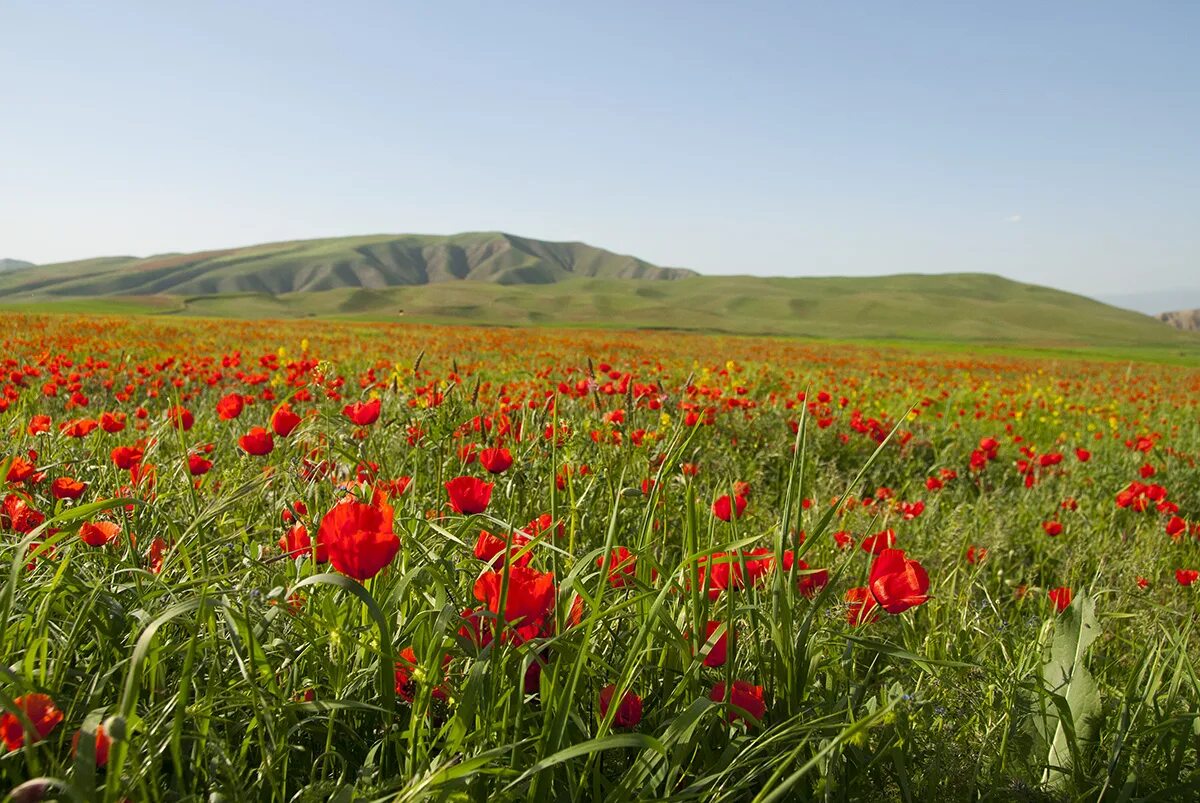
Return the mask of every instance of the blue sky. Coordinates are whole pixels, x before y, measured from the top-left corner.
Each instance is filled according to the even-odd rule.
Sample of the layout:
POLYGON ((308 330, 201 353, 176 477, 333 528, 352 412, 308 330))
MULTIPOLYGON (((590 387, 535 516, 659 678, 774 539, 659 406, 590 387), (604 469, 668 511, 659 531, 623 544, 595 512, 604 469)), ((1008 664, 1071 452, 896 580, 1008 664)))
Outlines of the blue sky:
POLYGON ((1200 286, 1200 4, 1191 2, 919 3, 458 3, 337 2, 71 3, 0 0, 0 255, 42 262, 107 254, 146 254, 355 233, 502 230, 548 239, 576 239, 664 264, 717 273, 812 275, 981 271, 1097 294, 1200 286))

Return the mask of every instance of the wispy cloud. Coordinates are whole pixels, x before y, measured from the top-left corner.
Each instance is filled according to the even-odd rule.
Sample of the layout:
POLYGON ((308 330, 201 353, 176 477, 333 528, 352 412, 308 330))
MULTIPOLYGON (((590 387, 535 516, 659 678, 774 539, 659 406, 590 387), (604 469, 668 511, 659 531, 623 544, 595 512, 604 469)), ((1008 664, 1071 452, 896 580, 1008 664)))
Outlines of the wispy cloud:
POLYGON ((1022 215, 1019 213, 1008 216, 1004 219, 1010 223, 1018 223, 1022 221, 1022 215))

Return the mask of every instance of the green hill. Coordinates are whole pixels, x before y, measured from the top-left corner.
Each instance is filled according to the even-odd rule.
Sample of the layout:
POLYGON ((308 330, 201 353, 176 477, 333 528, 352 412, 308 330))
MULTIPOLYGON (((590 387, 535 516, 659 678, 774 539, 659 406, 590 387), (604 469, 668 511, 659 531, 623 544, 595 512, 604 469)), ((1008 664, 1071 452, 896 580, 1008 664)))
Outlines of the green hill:
POLYGON ((581 243, 546 242, 500 233, 470 233, 449 236, 381 235, 278 243, 187 254, 165 254, 147 258, 111 257, 33 267, 0 276, 0 293, 7 297, 36 296, 159 295, 181 296, 252 292, 274 294, 326 291, 350 287, 375 289, 468 280, 506 285, 548 284, 581 277, 617 279, 672 279, 695 274, 687 270, 662 268, 630 256, 620 255, 581 243))
POLYGON ((1180 354, 1200 356, 1200 335, 1172 328, 1153 318, 1069 293, 983 274, 901 275, 861 278, 775 278, 697 275, 690 271, 664 268, 579 243, 552 243, 493 232, 446 236, 373 236, 292 242, 149 258, 113 257, 27 268, 0 274, 0 302, 11 308, 256 318, 314 317, 515 326, 538 325, 669 329, 844 339, 916 340, 984 344, 1017 344, 1041 347, 1168 348, 1180 354))

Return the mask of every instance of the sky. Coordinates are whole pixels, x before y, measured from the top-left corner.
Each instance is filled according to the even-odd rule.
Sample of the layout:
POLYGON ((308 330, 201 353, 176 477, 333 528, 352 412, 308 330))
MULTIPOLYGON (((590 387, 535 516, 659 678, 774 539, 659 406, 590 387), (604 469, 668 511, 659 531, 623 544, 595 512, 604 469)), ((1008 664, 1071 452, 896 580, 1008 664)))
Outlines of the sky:
POLYGON ((373 233, 445 233, 497 229, 536 238, 581 241, 662 264, 718 274, 866 276, 901 272, 986 272, 1096 295, 1200 287, 1200 2, 941 3, 459 2, 55 2, 0 0, 0 256, 43 262, 117 254, 147 255, 292 239, 373 233))

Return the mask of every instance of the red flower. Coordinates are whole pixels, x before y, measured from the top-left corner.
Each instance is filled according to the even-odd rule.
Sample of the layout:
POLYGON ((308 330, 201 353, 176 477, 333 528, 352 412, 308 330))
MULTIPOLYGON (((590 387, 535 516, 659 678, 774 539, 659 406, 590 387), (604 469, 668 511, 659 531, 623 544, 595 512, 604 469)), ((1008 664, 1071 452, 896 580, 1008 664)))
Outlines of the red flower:
POLYGON ((190 475, 195 476, 200 476, 206 473, 213 467, 213 462, 195 453, 188 455, 187 461, 190 475))
POLYGON ((797 572, 797 580, 799 591, 805 598, 812 599, 828 584, 830 575, 828 569, 813 570, 803 559, 796 560, 791 549, 784 552, 783 565, 785 571, 791 571, 794 565, 797 572))
POLYGON ((273 432, 280 437, 286 438, 292 433, 302 420, 300 416, 293 411, 288 403, 285 402, 275 409, 270 420, 270 425, 273 432))
POLYGON ((83 483, 70 477, 59 477, 54 480, 51 485, 51 492, 55 499, 79 499, 86 490, 87 486, 83 483))
MULTIPOLYGON (((632 728, 638 725, 642 716, 642 701, 640 697, 631 691, 626 691, 623 695, 614 714, 613 723, 619 727, 632 728)), ((599 692, 599 708, 602 717, 606 717, 610 708, 613 696, 616 692, 616 686, 610 683, 599 692)))
MULTIPOLYGON (((410 704, 414 702, 416 687, 414 675, 421 664, 412 647, 405 647, 398 656, 399 660, 395 664, 394 676, 396 694, 410 704)), ((432 697, 441 700, 446 700, 450 690, 443 684, 432 689, 432 697)), ((451 662, 451 656, 443 655, 443 668, 451 662)))
POLYGON ((52 420, 50 416, 41 414, 31 416, 27 429, 27 433, 32 437, 40 434, 49 432, 52 424, 52 420))
POLYGON ((891 529, 886 529, 874 535, 864 538, 859 547, 864 551, 877 555, 881 554, 884 550, 892 548, 896 541, 896 533, 891 529))
POLYGON ((87 544, 94 547, 101 547, 117 539, 121 531, 119 526, 112 521, 86 522, 80 527, 79 534, 80 538, 87 544))
POLYGON ((1177 539, 1188 530, 1187 522, 1179 516, 1174 516, 1167 522, 1165 530, 1170 537, 1177 539))
POLYGON ((928 599, 929 580, 926 572, 919 562, 905 558, 903 550, 885 549, 879 554, 871 568, 869 576, 869 588, 877 603, 891 614, 897 614, 923 603, 928 599))
MULTIPOLYGON (((728 628, 716 639, 703 661, 704 665, 710 667, 721 667, 727 662, 728 628)), ((706 623, 705 643, 712 641, 713 634, 723 623, 718 621, 710 621, 706 623)))
POLYGON ((271 434, 261 427, 252 427, 247 434, 240 437, 238 442, 241 449, 248 454, 258 456, 269 454, 274 449, 274 442, 271 434))
MULTIPOLYGON (((55 705, 51 697, 40 693, 33 693, 14 698, 14 705, 23 712, 32 724, 36 735, 35 742, 44 739, 63 719, 63 714, 55 705)), ((17 750, 24 746, 26 734, 20 718, 6 710, 0 718, 0 734, 9 752, 17 750)))
POLYGON ((1175 577, 1179 585, 1186 587, 1192 585, 1200 576, 1200 571, 1192 569, 1177 569, 1175 572, 1175 577))
POLYGON ((513 460, 511 453, 507 448, 498 448, 485 449, 478 453, 478 458, 480 463, 489 473, 496 474, 502 473, 512 466, 513 460))
POLYGON ((618 546, 611 551, 607 560, 602 555, 596 559, 596 566, 603 568, 607 565, 609 571, 608 576, 609 582, 613 588, 621 588, 633 584, 633 578, 636 573, 636 559, 625 546, 618 546))
POLYGON ((710 556, 704 556, 699 559, 698 580, 702 589, 708 593, 711 600, 717 599, 722 591, 744 587, 744 579, 741 564, 737 556, 731 553, 718 552, 710 556))
POLYGON ((462 514, 477 514, 485 511, 489 503, 494 485, 470 476, 460 476, 445 483, 445 487, 449 495, 450 505, 455 512, 462 514))
POLYGON ((322 549, 326 550, 330 562, 336 570, 359 581, 371 578, 390 563, 400 549, 400 541, 393 531, 393 510, 381 493, 368 504, 363 504, 350 497, 335 505, 321 520, 317 537, 317 556, 320 557, 322 549))
POLYGON ((524 534, 515 533, 510 536, 511 541, 507 542, 485 530, 481 530, 473 551, 476 558, 494 566, 498 564, 497 558, 509 550, 511 562, 515 565, 525 566, 532 560, 532 553, 528 551, 518 555, 521 548, 528 543, 528 539, 524 534))
POLYGON ((143 450, 135 446, 118 446, 112 450, 111 457, 114 464, 119 468, 123 470, 128 470, 141 463, 144 456, 143 450))
POLYGON ((1054 604, 1058 613, 1062 613, 1070 606, 1072 599, 1072 592, 1070 588, 1066 587, 1059 587, 1048 591, 1048 596, 1054 604))
POLYGON ((852 626, 857 626, 878 620, 877 603, 869 588, 864 586, 849 588, 844 596, 848 604, 847 615, 847 622, 852 626))
POLYGON ((722 521, 727 522, 734 518, 739 518, 743 515, 747 505, 747 500, 745 496, 737 496, 732 498, 728 495, 724 495, 717 499, 712 506, 712 511, 715 516, 722 521))
POLYGON ((22 482, 30 478, 36 471, 35 465, 19 455, 13 458, 8 471, 6 479, 10 483, 22 482))
MULTIPOLYGON (((280 539, 278 543, 281 550, 291 558, 304 557, 310 556, 313 552, 311 539, 307 530, 303 523, 297 521, 280 539)), ((326 563, 329 559, 327 545, 319 543, 316 550, 315 559, 317 563, 326 563)))
MULTIPOLYGON (((525 566, 513 566, 508 569, 508 579, 504 603, 503 620, 515 629, 518 640, 525 641, 544 633, 554 606, 556 590, 553 573, 543 573, 525 566)), ((484 603, 489 611, 499 614, 501 592, 504 585, 504 574, 493 570, 486 572, 476 581, 473 591, 475 598, 484 603)))
POLYGON ((181 406, 173 406, 167 410, 166 415, 170 424, 176 428, 185 431, 189 431, 192 427, 194 423, 194 416, 190 411, 181 406))
POLYGON ((343 407, 343 414, 353 423, 359 426, 366 426, 372 424, 379 418, 381 407, 381 400, 377 398, 364 403, 360 401, 343 407))
POLYGON ((219 400, 216 407, 218 416, 221 420, 230 420, 238 418, 244 409, 244 401, 241 395, 237 393, 231 393, 219 400))
POLYGON ((740 719, 754 725, 764 717, 766 709, 763 699, 763 688, 741 680, 735 680, 729 689, 723 681, 714 685, 710 693, 710 699, 715 702, 728 704, 732 706, 727 716, 730 722, 740 719))
MULTIPOLYGON (((102 767, 108 763, 109 754, 111 743, 111 739, 105 730, 102 724, 98 724, 95 733, 95 745, 94 752, 95 766, 102 767)), ((72 755, 74 756, 77 752, 82 731, 77 731, 72 740, 72 755)))
POLYGON ((1091 454, 1088 450, 1081 448, 1077 448, 1075 453, 1078 461, 1083 462, 1087 462, 1091 459, 1091 454))
POLYGON ((1042 528, 1048 536, 1054 537, 1060 535, 1063 531, 1063 527, 1061 523, 1057 521, 1046 521, 1042 523, 1042 528))

